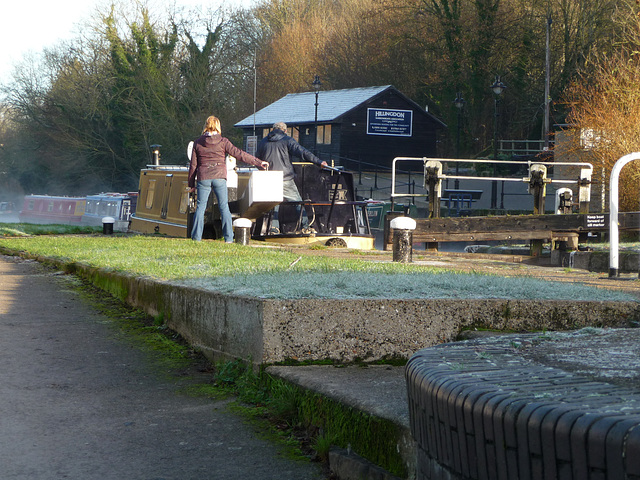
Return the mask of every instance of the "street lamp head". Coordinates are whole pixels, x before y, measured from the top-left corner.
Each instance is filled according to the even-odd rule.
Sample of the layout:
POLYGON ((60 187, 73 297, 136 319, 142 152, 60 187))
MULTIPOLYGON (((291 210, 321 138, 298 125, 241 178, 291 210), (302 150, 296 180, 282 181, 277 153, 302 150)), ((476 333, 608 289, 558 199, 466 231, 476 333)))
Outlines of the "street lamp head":
POLYGON ((320 90, 322 83, 321 83, 319 75, 315 75, 314 80, 312 83, 313 87, 317 93, 320 90))
POLYGON ((460 110, 465 106, 466 102, 462 97, 462 96, 461 92, 458 92, 456 98, 453 103, 454 103, 455 107, 459 109, 460 110))
POLYGON ((495 95, 501 95, 506 88, 507 88, 505 84, 501 82, 500 77, 499 75, 496 75, 494 83, 490 86, 495 95))

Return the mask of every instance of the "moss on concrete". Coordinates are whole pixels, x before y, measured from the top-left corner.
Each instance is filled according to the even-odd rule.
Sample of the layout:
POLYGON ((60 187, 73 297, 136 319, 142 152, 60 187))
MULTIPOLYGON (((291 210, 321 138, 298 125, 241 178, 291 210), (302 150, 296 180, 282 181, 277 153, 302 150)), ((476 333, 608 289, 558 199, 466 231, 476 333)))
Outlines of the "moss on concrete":
POLYGON ((275 378, 262 372, 259 382, 264 385, 264 395, 267 400, 265 405, 266 413, 274 423, 284 423, 293 428, 302 428, 308 435, 308 441, 318 453, 317 448, 324 450, 327 443, 352 451, 394 475, 406 478, 407 470, 404 460, 398 450, 398 438, 402 437, 401 427, 388 420, 376 417, 279 378, 275 378))

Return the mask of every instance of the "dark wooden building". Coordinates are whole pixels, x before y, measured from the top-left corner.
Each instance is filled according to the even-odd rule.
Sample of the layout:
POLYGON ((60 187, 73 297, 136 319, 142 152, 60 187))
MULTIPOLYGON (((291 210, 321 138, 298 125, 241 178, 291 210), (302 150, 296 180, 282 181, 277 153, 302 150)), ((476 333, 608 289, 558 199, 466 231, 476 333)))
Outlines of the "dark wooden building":
POLYGON ((268 133, 275 122, 282 121, 288 125, 288 133, 302 145, 318 155, 323 160, 352 169, 364 169, 390 168, 395 157, 436 157, 436 145, 439 132, 447 126, 391 85, 383 86, 324 91, 318 92, 316 114, 316 91, 289 94, 237 123, 236 127, 243 129, 245 149, 250 152, 255 151, 253 146, 268 133))

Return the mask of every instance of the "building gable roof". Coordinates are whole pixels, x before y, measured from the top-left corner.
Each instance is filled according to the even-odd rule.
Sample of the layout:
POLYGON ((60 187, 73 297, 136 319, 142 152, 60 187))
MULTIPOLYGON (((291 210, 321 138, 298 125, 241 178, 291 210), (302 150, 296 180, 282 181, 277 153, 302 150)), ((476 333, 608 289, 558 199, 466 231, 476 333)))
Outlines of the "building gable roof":
MULTIPOLYGON (((254 125, 265 126, 270 126, 279 121, 294 125, 309 123, 315 123, 315 91, 289 94, 235 124, 236 127, 249 127, 254 125)), ((320 91, 318 97, 318 103, 317 122, 322 123, 333 122, 348 112, 394 86, 386 85, 387 86, 367 87, 324 91, 320 91)), ((415 103, 408 99, 410 103, 415 103)))

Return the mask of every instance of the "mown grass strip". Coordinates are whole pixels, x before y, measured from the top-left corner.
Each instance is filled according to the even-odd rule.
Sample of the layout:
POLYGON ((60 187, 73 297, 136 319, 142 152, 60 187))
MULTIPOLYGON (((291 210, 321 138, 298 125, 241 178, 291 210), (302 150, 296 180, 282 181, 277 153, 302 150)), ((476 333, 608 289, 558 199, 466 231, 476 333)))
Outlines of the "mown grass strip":
POLYGON ((42 224, 17 223, 0 223, 0 237, 18 237, 34 235, 58 235, 93 234, 102 232, 102 227, 95 226, 79 225, 42 224))
POLYGON ((250 275, 258 273, 313 271, 318 272, 352 271, 381 272, 423 272, 426 268, 407 264, 374 262, 351 258, 339 259, 310 255, 304 255, 295 265, 291 266, 300 256, 300 252, 279 248, 275 248, 262 244, 249 246, 212 241, 194 242, 187 239, 124 235, 107 236, 97 235, 65 236, 37 236, 13 238, 0 238, 0 247, 33 255, 45 256, 68 262, 76 262, 120 272, 163 279, 177 279, 211 277, 230 275, 250 275))

